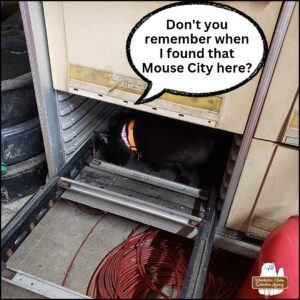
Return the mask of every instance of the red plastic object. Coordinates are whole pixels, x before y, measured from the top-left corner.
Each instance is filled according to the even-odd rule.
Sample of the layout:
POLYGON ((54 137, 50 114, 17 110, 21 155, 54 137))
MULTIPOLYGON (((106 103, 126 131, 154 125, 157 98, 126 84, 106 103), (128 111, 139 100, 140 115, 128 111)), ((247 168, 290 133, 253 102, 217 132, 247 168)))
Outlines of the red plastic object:
POLYGON ((273 230, 264 242, 256 262, 251 271, 239 291, 236 297, 238 299, 299 299, 299 216, 293 216, 273 230), (251 284, 252 276, 260 276, 261 272, 261 266, 266 263, 274 263, 277 271, 282 267, 284 270, 284 276, 288 276, 288 288, 284 290, 281 294, 271 296, 269 295, 263 295, 259 294, 258 290, 252 288, 251 284))

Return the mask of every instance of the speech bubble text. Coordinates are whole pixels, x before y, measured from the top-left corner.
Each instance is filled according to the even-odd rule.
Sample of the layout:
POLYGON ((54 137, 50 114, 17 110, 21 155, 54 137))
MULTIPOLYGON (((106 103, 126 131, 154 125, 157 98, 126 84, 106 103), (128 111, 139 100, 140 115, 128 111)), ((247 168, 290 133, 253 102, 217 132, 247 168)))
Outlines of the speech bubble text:
POLYGON ((245 14, 229 6, 213 2, 204 3, 194 2, 180 2, 159 8, 142 18, 132 30, 127 40, 127 55, 130 65, 139 76, 149 84, 147 88, 135 104, 140 104, 152 101, 160 96, 165 92, 182 95, 196 97, 217 95, 236 89, 253 78, 263 66, 268 52, 267 42, 264 33, 257 23, 245 14))

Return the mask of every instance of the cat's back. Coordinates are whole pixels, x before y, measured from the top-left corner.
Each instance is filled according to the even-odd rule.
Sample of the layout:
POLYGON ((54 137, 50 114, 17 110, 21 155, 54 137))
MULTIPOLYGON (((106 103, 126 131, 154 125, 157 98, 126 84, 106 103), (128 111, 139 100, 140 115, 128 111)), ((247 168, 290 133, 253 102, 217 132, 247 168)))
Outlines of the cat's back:
POLYGON ((207 127, 194 124, 187 122, 174 119, 161 117, 157 116, 148 116, 136 118, 135 134, 138 139, 143 139, 143 137, 150 139, 158 139, 165 143, 170 143, 171 141, 178 140, 188 142, 197 143, 197 141, 204 140, 208 141, 216 138, 218 134, 215 129, 207 127))
POLYGON ((202 163, 207 160, 213 151, 217 144, 218 134, 214 129, 185 122, 173 119, 154 116, 148 116, 140 119, 136 119, 134 134, 138 148, 142 152, 144 156, 153 161, 175 161, 184 164, 197 164, 202 163))

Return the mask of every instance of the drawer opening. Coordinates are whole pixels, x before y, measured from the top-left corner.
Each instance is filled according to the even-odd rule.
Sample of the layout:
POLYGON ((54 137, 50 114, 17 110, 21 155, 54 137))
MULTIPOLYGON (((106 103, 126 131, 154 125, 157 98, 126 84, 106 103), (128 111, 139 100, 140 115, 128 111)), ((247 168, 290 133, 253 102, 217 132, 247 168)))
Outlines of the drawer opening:
MULTIPOLYGON (((222 149, 215 149, 210 158, 197 169, 189 178, 190 182, 186 184, 178 182, 176 169, 164 166, 157 169, 148 161, 138 157, 132 158, 124 165, 118 165, 110 160, 107 155, 104 135, 113 127, 120 118, 125 120, 130 116, 134 115, 133 110, 127 109, 121 110, 119 109, 114 116, 99 118, 99 124, 96 133, 98 138, 93 156, 89 162, 71 182, 66 178, 61 179, 62 185, 66 185, 65 198, 82 204, 87 204, 95 208, 101 209, 140 222, 145 222, 150 226, 154 226, 175 233, 182 232, 175 223, 183 224, 193 229, 191 224, 199 224, 206 208, 206 203, 212 187, 216 182, 220 182, 223 175, 226 163, 235 151, 230 151, 234 145, 236 152, 237 144, 233 133, 218 131, 224 134, 222 149), (76 197, 79 192, 84 197, 76 197)), ((138 111, 139 117, 148 117, 152 115, 138 111)), ((184 235, 191 237, 195 236, 195 230, 184 235)), ((201 125, 190 124, 198 129, 201 135, 201 125)), ((217 129, 206 128, 214 134, 217 129)), ((173 120, 174 122, 180 123, 184 121, 173 120)))
MULTIPOLYGON (((92 182, 91 177, 95 179, 94 185, 101 187, 105 189, 114 187, 115 191, 120 193, 121 188, 128 191, 127 182, 131 183, 130 190, 134 189, 138 185, 142 189, 145 183, 140 183, 142 177, 154 176, 159 180, 164 179, 170 181, 172 186, 177 183, 176 178, 177 175, 174 169, 164 167, 157 171, 150 165, 142 159, 138 160, 131 160, 126 164, 122 166, 129 171, 127 173, 139 172, 143 174, 137 179, 128 177, 123 174, 115 174, 120 170, 119 165, 112 164, 106 156, 104 149, 103 140, 100 133, 107 132, 109 127, 116 118, 121 117, 125 117, 135 112, 141 115, 154 116, 146 112, 137 111, 128 107, 122 107, 109 103, 72 95, 71 97, 59 101, 58 106, 60 109, 60 123, 62 131, 62 136, 65 137, 65 146, 66 161, 70 161, 82 147, 94 131, 99 137, 98 150, 93 156, 93 162, 87 166, 83 172, 76 179, 88 184, 92 182), (116 175, 118 182, 111 184, 110 182, 116 175), (122 186, 116 187, 122 181, 122 186)), ((215 158, 202 165, 200 170, 190 176, 188 185, 190 189, 196 189, 200 190, 199 197, 202 201, 196 201, 193 199, 190 201, 184 201, 189 203, 189 209, 193 209, 193 213, 201 217, 205 209, 205 202, 213 185, 220 177, 224 177, 220 192, 220 198, 224 200, 232 171, 239 148, 239 144, 235 141, 241 140, 241 136, 236 134, 200 125, 192 124, 200 129, 204 127, 210 129, 212 133, 218 131, 224 136, 224 143, 221 150, 215 158)), ((153 189, 158 196, 158 189, 148 186, 148 189, 141 194, 148 192, 148 195, 140 196, 147 199, 151 202, 158 204, 155 198, 151 193, 153 189)), ((159 204, 169 207, 172 205, 182 210, 179 205, 184 197, 180 195, 180 197, 168 197, 177 201, 177 204, 167 203, 162 199, 159 204)), ((194 121, 184 118, 174 120, 178 123, 188 123, 194 121)), ((135 197, 139 199, 141 197, 135 192, 135 197)), ((159 116, 167 120, 168 117, 159 116)), ((77 176, 77 170, 73 173, 77 176)))
MULTIPOLYGON (((99 118, 99 125, 96 131, 99 138, 99 149, 93 158, 105 162, 117 165, 120 163, 118 162, 112 161, 112 155, 108 152, 107 147, 104 140, 108 137, 102 137, 111 134, 111 128, 115 128, 119 119, 127 120, 136 116, 142 120, 144 116, 147 119, 154 117, 154 121, 159 120, 171 120, 175 130, 176 130, 175 125, 184 123, 193 127, 193 129, 197 128, 196 133, 199 128, 199 135, 203 134, 200 129, 204 128, 208 130, 208 135, 213 136, 216 131, 219 134, 218 139, 220 140, 218 146, 222 149, 217 149, 218 147, 215 147, 207 160, 199 166, 198 170, 188 175, 188 183, 183 182, 184 184, 207 191, 218 181, 218 177, 222 176, 227 162, 231 154, 237 155, 240 144, 236 142, 241 140, 240 135, 218 129, 211 128, 201 125, 192 124, 184 120, 176 120, 161 116, 154 116, 150 113, 137 111, 127 108, 119 108, 114 115, 111 115, 107 118, 99 118)), ((121 165, 122 167, 171 181, 178 182, 177 174, 174 166, 170 167, 170 166, 155 164, 143 157, 143 153, 141 153, 141 157, 137 156, 136 158, 131 157, 127 163, 121 165)), ((162 135, 158 135, 158 139, 162 139, 162 135)), ((172 138, 170 138, 170 143, 173 143, 172 138)), ((168 135, 164 139, 168 140, 168 135)), ((148 139, 146 135, 144 139, 148 139)), ((206 144, 202 144, 204 148, 206 144)), ((176 147, 176 142, 173 146, 176 147)), ((158 141, 158 147, 160 145, 158 141)))
MULTIPOLYGON (((125 118, 130 115, 137 114, 140 116, 156 117, 152 114, 147 112, 137 111, 131 108, 118 106, 113 104, 77 96, 73 96, 59 101, 58 103, 61 132, 63 138, 66 161, 70 161, 83 145, 90 137, 93 132, 96 132, 99 137, 99 150, 93 157, 102 161, 110 162, 105 151, 101 134, 108 132, 110 127, 115 123, 118 118, 125 118)), ((211 159, 202 165, 199 171, 189 175, 189 186, 209 191, 212 185, 217 181, 217 177, 222 176, 224 167, 229 156, 230 150, 233 146, 233 139, 241 136, 236 134, 228 132, 222 130, 201 125, 192 124, 194 120, 189 120, 182 117, 176 120, 171 117, 156 116, 162 119, 167 119, 179 124, 187 124, 198 127, 200 132, 201 128, 205 128, 213 134, 218 131, 223 137, 223 141, 219 150, 214 157, 216 159, 211 159)), ((156 166, 148 163, 142 158, 139 160, 131 160, 123 166, 126 168, 172 181, 176 181, 176 173, 173 168, 164 167, 158 171, 156 166)))
MULTIPOLYGON (((224 173, 226 163, 231 162, 230 168, 233 168, 232 163, 236 157, 239 146, 237 142, 239 135, 237 135, 217 129, 207 128, 213 134, 217 131, 223 134, 223 143, 216 153, 195 172, 189 178, 190 182, 187 184, 178 183, 177 178, 177 174, 174 168, 164 166, 158 170, 142 158, 140 159, 131 159, 124 165, 117 165, 109 160, 105 151, 105 143, 103 138, 103 134, 107 133, 112 125, 113 127, 118 118, 126 118, 135 112, 142 116, 154 116, 145 112, 137 112, 133 109, 118 107, 111 104, 105 104, 102 115, 100 110, 96 132, 98 138, 93 156, 89 162, 79 173, 76 177, 71 176, 77 182, 73 182, 71 186, 78 185, 86 185, 84 198, 77 197, 77 192, 76 187, 66 190, 65 195, 69 200, 85 204, 87 200, 90 206, 100 209, 104 209, 95 198, 104 197, 103 193, 118 193, 117 197, 121 199, 123 195, 138 201, 144 202, 143 212, 152 210, 151 205, 160 206, 168 210, 167 214, 171 215, 175 213, 180 220, 181 216, 180 213, 185 214, 184 219, 191 223, 199 223, 206 209, 206 201, 213 185, 225 174, 224 180, 228 180, 228 174, 224 173), (97 196, 88 194, 95 192, 87 190, 91 189, 101 189, 97 196), (190 221, 185 215, 192 216, 190 221), (108 115, 106 111, 110 112, 108 115)), ((140 209, 133 211, 127 207, 126 202, 121 205, 112 207, 111 203, 106 203, 109 207, 105 206, 109 212, 139 221, 143 220, 142 214, 138 213, 140 209)), ((149 225, 165 229, 165 225, 160 224, 160 220, 156 220, 152 222, 148 220, 149 225)), ((168 231, 176 233, 181 230, 168 228, 168 231)), ((190 124, 196 126, 201 133, 202 125, 190 124)), ((179 120, 173 120, 173 122, 181 123, 186 122, 179 120)), ((225 186, 222 190, 224 195, 225 186)), ((165 116, 160 118, 167 119, 165 116)), ((150 216, 153 218, 154 214, 150 216)))
POLYGON ((177 182, 130 168, 121 166, 117 166, 100 159, 101 157, 101 146, 99 151, 89 159, 89 162, 84 166, 76 177, 72 179, 67 177, 61 177, 57 185, 65 189, 62 198, 117 215, 180 235, 190 238, 194 238, 197 233, 197 229, 205 212, 208 198, 209 192, 203 189, 181 184, 177 182))

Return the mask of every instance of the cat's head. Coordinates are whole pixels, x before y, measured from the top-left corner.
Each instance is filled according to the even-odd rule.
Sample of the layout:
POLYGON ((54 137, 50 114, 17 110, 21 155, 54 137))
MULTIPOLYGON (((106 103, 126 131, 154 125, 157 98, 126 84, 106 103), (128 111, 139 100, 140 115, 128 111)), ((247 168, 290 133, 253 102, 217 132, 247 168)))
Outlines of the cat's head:
POLYGON ((122 139, 121 134, 122 128, 121 130, 120 126, 116 126, 116 127, 105 132, 97 132, 99 138, 101 143, 101 151, 105 159, 109 162, 119 165, 124 165, 129 161, 133 154, 132 154, 131 150, 127 147, 122 139))

